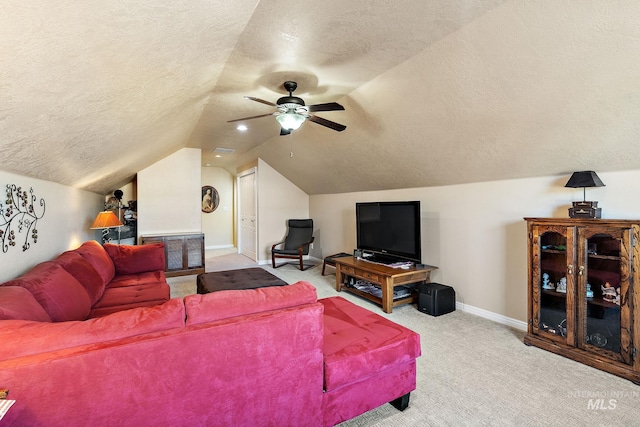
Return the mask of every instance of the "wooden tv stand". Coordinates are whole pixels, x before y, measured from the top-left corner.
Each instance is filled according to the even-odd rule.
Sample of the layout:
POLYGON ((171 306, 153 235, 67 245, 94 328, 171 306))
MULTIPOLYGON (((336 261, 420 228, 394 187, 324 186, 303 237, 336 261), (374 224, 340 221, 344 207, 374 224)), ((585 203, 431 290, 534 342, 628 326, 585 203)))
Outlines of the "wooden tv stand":
POLYGON ((360 296, 382 306, 383 311, 387 313, 391 313, 394 306, 415 302, 417 299, 417 295, 414 291, 409 297, 393 300, 393 291, 394 287, 421 282, 430 282, 430 272, 438 268, 433 266, 424 266, 424 268, 419 269, 412 267, 408 269, 394 268, 362 260, 351 256, 334 259, 336 266, 336 289, 339 293, 343 289, 349 292, 360 296), (381 286, 382 292, 382 299, 376 296, 345 285, 344 281, 347 276, 362 279, 381 286))

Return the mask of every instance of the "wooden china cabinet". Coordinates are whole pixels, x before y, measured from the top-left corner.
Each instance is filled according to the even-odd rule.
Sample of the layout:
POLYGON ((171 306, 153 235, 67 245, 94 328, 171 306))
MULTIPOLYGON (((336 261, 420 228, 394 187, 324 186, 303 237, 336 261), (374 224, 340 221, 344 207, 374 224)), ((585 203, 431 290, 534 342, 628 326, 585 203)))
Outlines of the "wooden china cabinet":
POLYGON ((528 329, 524 342, 619 376, 640 384, 640 357, 637 353, 640 346, 640 292, 634 292, 640 277, 640 250, 638 242, 640 235, 640 221, 629 220, 526 218, 529 240, 528 329))

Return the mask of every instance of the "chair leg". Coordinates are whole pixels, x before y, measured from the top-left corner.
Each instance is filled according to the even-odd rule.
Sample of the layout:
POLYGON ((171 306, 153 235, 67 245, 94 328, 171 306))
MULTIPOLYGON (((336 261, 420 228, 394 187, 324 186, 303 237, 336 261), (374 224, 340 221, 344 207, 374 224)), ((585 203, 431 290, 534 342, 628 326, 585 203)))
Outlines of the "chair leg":
POLYGON ((304 269, 303 261, 303 257, 301 256, 300 255, 299 262, 300 266, 300 270, 303 271, 304 269))
POLYGON ((324 276, 325 275, 325 271, 326 263, 327 262, 323 261, 322 276, 324 276))
POLYGON ((275 269, 276 268, 275 257, 272 252, 272 267, 275 269))

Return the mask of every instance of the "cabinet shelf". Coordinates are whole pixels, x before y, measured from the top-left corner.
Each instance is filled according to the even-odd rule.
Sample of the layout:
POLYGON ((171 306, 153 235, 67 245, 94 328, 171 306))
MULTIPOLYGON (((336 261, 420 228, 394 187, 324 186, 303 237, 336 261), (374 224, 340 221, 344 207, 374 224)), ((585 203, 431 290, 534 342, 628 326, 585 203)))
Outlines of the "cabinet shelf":
POLYGON ((566 255, 566 251, 562 250, 548 249, 542 249, 541 252, 547 254, 555 254, 566 255))
MULTIPOLYGON (((607 301, 600 297, 591 297, 586 299, 587 304, 591 304, 600 306, 606 308, 620 308, 620 306, 613 302, 607 301)), ((549 289, 542 289, 543 294, 552 296, 557 298, 566 299, 567 294, 565 293, 549 289)))
POLYGON ((609 260, 616 261, 620 261, 620 257, 618 256, 604 255, 590 254, 589 253, 588 258, 591 259, 609 260))

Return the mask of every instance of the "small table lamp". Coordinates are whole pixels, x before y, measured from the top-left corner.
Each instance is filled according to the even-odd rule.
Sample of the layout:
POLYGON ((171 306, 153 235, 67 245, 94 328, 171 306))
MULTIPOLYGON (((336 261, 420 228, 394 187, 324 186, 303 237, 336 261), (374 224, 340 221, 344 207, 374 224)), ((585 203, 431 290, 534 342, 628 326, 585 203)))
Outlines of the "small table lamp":
POLYGON ((578 172, 574 172, 564 187, 577 188, 583 188, 583 202, 572 202, 573 207, 569 209, 569 216, 572 218, 601 218, 601 208, 597 208, 598 201, 586 201, 586 187, 601 187, 605 185, 600 179, 594 171, 582 171, 578 172))
POLYGON ((103 244, 109 241, 108 240, 109 228, 120 227, 124 225, 116 216, 112 211, 104 211, 99 213, 90 228, 91 229, 102 229, 102 238, 103 244))

